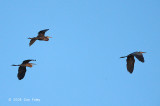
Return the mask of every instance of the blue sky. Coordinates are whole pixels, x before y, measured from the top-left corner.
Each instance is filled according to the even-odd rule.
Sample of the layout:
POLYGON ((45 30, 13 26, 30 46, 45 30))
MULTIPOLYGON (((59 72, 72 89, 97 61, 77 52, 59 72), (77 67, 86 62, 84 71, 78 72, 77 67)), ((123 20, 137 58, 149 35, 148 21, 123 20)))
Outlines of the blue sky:
POLYGON ((1 63, 0 92, 1 90, 0 103, 1 106, 61 106, 159 106, 160 104, 159 97, 160 99, 160 76, 160 66, 159 62, 160 58, 159 41, 160 12, 160 1, 156 0, 33 0, 20 0, 12 1, 6 0, 4 1, 0 0, 0 18, 1 22, 0 26, 1 32, 0 46, 1 50, 1 63), (148 53, 144 54, 145 63, 141 63, 136 59, 133 75, 126 71, 126 59, 120 59, 119 57, 133 52, 136 51, 144 51, 148 53), (24 79, 20 81, 17 78, 18 67, 12 67, 11 64, 19 64, 26 59, 35 59, 38 61, 32 62, 38 64, 31 68, 27 68, 27 72, 24 79), (47 42, 37 41, 29 48, 29 37, 37 36, 37 32, 44 29, 51 29, 45 34, 54 37, 47 42), (32 98, 40 99, 40 102, 36 102, 32 101, 32 98), (13 100, 20 97, 23 101, 13 101, 13 100), (31 99, 31 101, 24 101, 24 99, 31 99), (10 97, 12 101, 8 101, 10 97))

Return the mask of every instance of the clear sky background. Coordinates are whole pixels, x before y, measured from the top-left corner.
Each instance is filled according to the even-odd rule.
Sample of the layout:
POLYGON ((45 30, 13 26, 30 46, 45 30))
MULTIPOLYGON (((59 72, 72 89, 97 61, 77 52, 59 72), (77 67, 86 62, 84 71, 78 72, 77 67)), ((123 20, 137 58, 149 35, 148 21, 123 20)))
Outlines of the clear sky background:
POLYGON ((160 0, 0 0, 0 27, 1 31, 0 46, 1 57, 0 86, 0 106, 160 106, 160 55, 159 57, 160 51, 160 0), (136 51, 141 51, 148 52, 144 55, 145 63, 141 63, 136 59, 133 75, 129 73, 126 68, 126 59, 120 59, 119 57, 136 51), (31 68, 28 68, 25 76, 23 80, 18 80, 17 75, 18 67, 12 67, 11 64, 19 64, 26 59, 35 59, 38 61, 32 62, 38 64, 31 68), (51 29, 45 34, 53 37, 47 42, 41 41, 37 41, 29 48, 29 37, 35 37, 39 31, 45 29, 51 29), (20 102, 13 101, 14 98, 22 98, 20 102), (40 99, 40 102, 36 102, 32 101, 32 98, 40 99), (31 99, 31 101, 24 101, 25 97, 27 99, 31 99), (10 97, 12 101, 8 101, 10 97))

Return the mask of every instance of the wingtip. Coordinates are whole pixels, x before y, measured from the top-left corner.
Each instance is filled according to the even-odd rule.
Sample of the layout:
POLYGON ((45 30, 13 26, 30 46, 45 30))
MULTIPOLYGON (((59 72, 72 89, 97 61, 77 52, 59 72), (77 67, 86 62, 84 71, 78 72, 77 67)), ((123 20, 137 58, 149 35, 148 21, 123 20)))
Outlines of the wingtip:
POLYGON ((128 70, 128 71, 131 75, 133 72, 133 70, 128 70))
POLYGON ((18 80, 23 80, 20 78, 18 78, 18 80))
POLYGON ((48 31, 50 29, 45 29, 43 30, 48 31))

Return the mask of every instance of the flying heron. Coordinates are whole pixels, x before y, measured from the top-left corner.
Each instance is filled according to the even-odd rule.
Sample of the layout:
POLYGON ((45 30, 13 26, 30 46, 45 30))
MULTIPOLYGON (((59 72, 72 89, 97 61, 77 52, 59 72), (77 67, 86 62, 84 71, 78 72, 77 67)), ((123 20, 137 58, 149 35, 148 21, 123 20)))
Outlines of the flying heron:
POLYGON ((26 67, 30 67, 30 68, 34 65, 36 64, 32 63, 28 63, 31 61, 37 61, 35 60, 25 60, 21 63, 23 64, 17 65, 11 65, 14 66, 19 66, 18 72, 17 76, 19 80, 23 79, 25 75, 26 71, 26 67))
POLYGON ((142 53, 147 53, 145 52, 134 52, 126 56, 121 57, 119 58, 123 58, 127 57, 126 61, 127 63, 127 70, 131 73, 132 73, 134 69, 134 65, 135 61, 134 56, 140 61, 143 63, 144 63, 144 58, 142 53))
POLYGON ((45 36, 45 32, 49 30, 50 29, 44 29, 46 30, 42 30, 38 32, 38 36, 37 37, 29 38, 27 39, 31 39, 29 45, 30 47, 36 40, 47 41, 48 41, 50 37, 51 38, 53 37, 45 36))

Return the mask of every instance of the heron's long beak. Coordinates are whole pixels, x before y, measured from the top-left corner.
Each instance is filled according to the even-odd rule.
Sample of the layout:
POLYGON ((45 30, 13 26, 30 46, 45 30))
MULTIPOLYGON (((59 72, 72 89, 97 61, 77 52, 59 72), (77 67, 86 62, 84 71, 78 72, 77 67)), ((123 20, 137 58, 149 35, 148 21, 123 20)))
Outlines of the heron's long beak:
POLYGON ((140 52, 143 53, 147 53, 145 52, 140 52))
POLYGON ((51 38, 53 37, 49 37, 47 38, 51 38))

